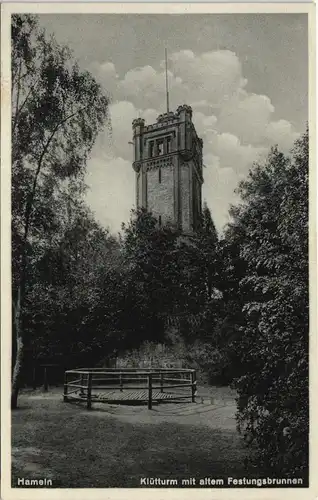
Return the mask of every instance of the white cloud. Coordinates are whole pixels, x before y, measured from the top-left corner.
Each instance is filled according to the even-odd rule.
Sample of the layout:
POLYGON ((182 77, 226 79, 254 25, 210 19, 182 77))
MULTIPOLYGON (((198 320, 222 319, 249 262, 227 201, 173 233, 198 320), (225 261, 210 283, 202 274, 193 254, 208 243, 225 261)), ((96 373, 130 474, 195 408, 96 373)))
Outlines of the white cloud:
POLYGON ((274 108, 269 98, 263 95, 249 94, 242 90, 240 93, 230 99, 221 109, 219 117, 219 127, 222 132, 228 132, 237 136, 245 143, 260 144, 264 140, 266 127, 270 122, 272 113, 274 112, 274 108))
POLYGON ((293 129, 292 125, 288 121, 284 120, 278 120, 280 121, 271 122, 267 125, 265 133, 267 139, 270 144, 274 144, 278 143, 280 147, 285 151, 289 151, 295 141, 295 140, 299 138, 300 134, 293 129))
MULTIPOLYGON (((139 106, 149 105, 156 106, 160 105, 164 102, 166 90, 165 83, 165 72, 159 72, 150 66, 143 66, 145 67, 138 68, 128 71, 121 82, 120 82, 118 90, 126 99, 132 99, 139 106)), ((169 72, 168 74, 169 80, 169 91, 171 95, 177 95, 185 97, 188 91, 187 85, 182 82, 181 78, 169 72)))
POLYGON ((192 107, 194 110, 197 109, 205 108, 209 108, 211 107, 208 101, 204 100, 202 100, 198 101, 192 102, 192 107))
POLYGON ((103 148, 104 152, 115 157, 121 157, 129 161, 132 161, 132 153, 133 151, 131 143, 132 139, 132 121, 139 116, 145 119, 149 123, 154 122, 159 114, 159 111, 151 108, 143 109, 138 109, 132 102, 126 101, 118 101, 110 105, 109 109, 112 126, 112 140, 110 144, 108 132, 106 129, 104 133, 98 140, 98 148, 103 148))
POLYGON ((219 156, 222 167, 234 169, 238 176, 244 176, 252 166, 253 162, 259 159, 267 153, 267 147, 255 147, 251 145, 242 145, 238 137, 228 133, 222 133, 217 136, 215 142, 215 153, 219 156))
POLYGON ((128 220, 130 212, 135 202, 135 174, 131 166, 131 162, 120 157, 115 158, 98 152, 97 156, 93 156, 89 163, 86 181, 90 189, 87 192, 86 198, 87 202, 101 224, 110 228, 112 232, 119 232, 122 222, 128 220))
POLYGON ((225 167, 221 167, 219 157, 212 155, 206 156, 206 167, 204 171, 203 197, 207 202, 212 214, 217 230, 221 231, 224 225, 229 222, 229 216, 228 212, 229 206, 229 202, 234 203, 237 198, 234 192, 238 182, 238 177, 235 171, 231 168, 225 167))
POLYGON ((132 147, 129 143, 132 139, 132 122, 134 118, 136 118, 138 112, 133 104, 127 101, 121 101, 115 103, 110 106, 110 113, 113 131, 113 143, 112 154, 115 156, 121 156, 127 160, 131 159, 132 153, 132 147))
POLYGON ((201 112, 193 112, 193 122, 196 128, 198 135, 203 139, 209 139, 212 134, 216 133, 217 127, 217 120, 216 116, 212 115, 207 115, 201 112))
POLYGON ((247 80, 242 77, 242 68, 239 60, 235 53, 228 50, 214 51, 204 53, 200 55, 196 55, 191 51, 187 50, 174 53, 169 57, 172 62, 173 73, 178 77, 179 76, 189 89, 188 102, 207 101, 213 106, 219 107, 227 98, 235 93, 246 85, 247 80))
MULTIPOLYGON (((205 171, 204 195, 212 210, 216 225, 220 228, 228 219, 228 206, 236 200, 234 193, 240 179, 244 178, 254 162, 266 154, 270 146, 277 143, 285 152, 299 135, 288 121, 282 119, 273 121, 274 107, 268 96, 254 93, 249 93, 246 89, 247 82, 242 72, 242 65, 236 54, 228 50, 206 52, 196 56, 190 49, 171 54, 169 62, 169 76, 170 104, 172 109, 185 102, 193 107, 193 119, 198 133, 204 141, 204 162, 207 167, 205 171)), ((119 229, 120 223, 128 218, 130 209, 134 203, 135 189, 134 173, 131 165, 133 157, 132 147, 129 143, 132 139, 132 120, 140 115, 149 123, 155 122, 157 117, 165 108, 165 88, 164 61, 160 61, 157 69, 151 65, 132 69, 120 78, 113 63, 107 62, 102 64, 92 63, 91 69, 98 80, 117 100, 113 100, 110 109, 113 132, 112 142, 110 141, 107 132, 98 139, 89 164, 89 182, 92 188, 92 194, 88 195, 89 202, 101 221, 107 222, 113 230, 119 229)))
POLYGON ((211 210, 217 229, 221 230, 224 225, 229 222, 229 215, 228 213, 229 205, 237 202, 239 198, 234 192, 240 181, 244 178, 254 162, 262 158, 267 153, 267 148, 257 148, 250 145, 246 146, 241 144, 240 140, 236 136, 226 133, 216 134, 210 144, 210 150, 214 153, 208 152, 204 155, 204 163, 205 165, 204 174, 203 195, 207 202, 211 210))
POLYGON ((94 61, 89 65, 89 71, 93 74, 96 79, 104 88, 108 95, 113 99, 115 94, 117 93, 117 89, 119 80, 119 75, 118 75, 114 64, 108 61, 101 63, 94 61))

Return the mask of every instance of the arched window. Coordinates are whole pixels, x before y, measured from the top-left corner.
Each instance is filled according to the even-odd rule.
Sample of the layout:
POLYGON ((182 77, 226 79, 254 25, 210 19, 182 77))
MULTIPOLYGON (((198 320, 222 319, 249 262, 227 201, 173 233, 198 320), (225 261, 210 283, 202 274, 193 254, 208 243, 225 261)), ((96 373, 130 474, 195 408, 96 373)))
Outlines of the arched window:
POLYGON ((168 155, 171 151, 172 141, 172 139, 171 136, 167 137, 166 143, 167 153, 168 155))
POLYGON ((157 148, 158 154, 159 156, 164 154, 164 141, 162 140, 158 140, 157 143, 157 148))
POLYGON ((154 155, 154 141, 150 141, 149 144, 149 148, 148 155, 149 157, 153 157, 154 155))

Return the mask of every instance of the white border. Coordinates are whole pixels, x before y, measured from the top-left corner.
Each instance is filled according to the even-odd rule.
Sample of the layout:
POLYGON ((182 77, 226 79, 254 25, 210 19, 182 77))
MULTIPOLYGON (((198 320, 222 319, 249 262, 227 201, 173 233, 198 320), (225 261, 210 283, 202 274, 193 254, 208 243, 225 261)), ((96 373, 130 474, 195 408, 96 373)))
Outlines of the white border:
POLYGON ((240 497, 245 500, 265 500, 285 498, 295 499, 300 497, 304 499, 315 499, 318 495, 316 475, 318 442, 317 424, 318 420, 317 403, 318 385, 316 352, 317 354, 317 269, 316 198, 316 165, 315 92, 315 28, 314 5, 307 3, 174 3, 57 3, 7 3, 1 5, 1 125, 1 288, 1 379, 2 383, 1 400, 1 416, 2 438, 1 454, 2 472, 1 497, 4 500, 23 499, 49 499, 88 500, 125 499, 129 497, 139 500, 147 498, 176 500, 196 497, 196 500, 211 499, 236 499, 240 497), (263 488, 209 489, 148 489, 144 488, 128 489, 29 489, 11 488, 11 425, 10 421, 11 335, 11 259, 10 242, 11 238, 10 189, 11 142, 10 129, 11 125, 10 82, 10 13, 81 13, 85 14, 108 13, 130 14, 137 13, 151 14, 194 13, 225 13, 232 14, 239 13, 309 13, 309 84, 310 176, 310 350, 310 418, 311 422, 310 437, 310 487, 306 489, 267 489, 263 488))

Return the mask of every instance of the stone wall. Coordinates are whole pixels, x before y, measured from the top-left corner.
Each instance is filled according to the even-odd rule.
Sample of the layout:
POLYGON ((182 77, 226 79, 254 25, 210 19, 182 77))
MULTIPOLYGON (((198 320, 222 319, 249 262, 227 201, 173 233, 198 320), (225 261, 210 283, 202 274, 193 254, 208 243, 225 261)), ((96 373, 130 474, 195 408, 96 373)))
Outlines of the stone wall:
POLYGON ((196 230, 199 228, 201 220, 201 188, 199 180, 194 170, 193 169, 192 178, 192 200, 193 222, 193 229, 196 230))
POLYGON ((181 183, 180 188, 181 217, 182 230, 188 231, 192 229, 192 197, 193 193, 192 188, 192 167, 191 162, 185 162, 180 164, 180 179, 181 183))
POLYGON ((157 167, 147 171, 148 201, 148 209, 157 219, 161 214, 162 222, 163 224, 174 220, 174 168, 172 163, 161 166, 161 182, 159 182, 159 168, 157 167))
POLYGON ((136 206, 139 207, 141 203, 141 173, 139 172, 137 173, 136 174, 136 206))

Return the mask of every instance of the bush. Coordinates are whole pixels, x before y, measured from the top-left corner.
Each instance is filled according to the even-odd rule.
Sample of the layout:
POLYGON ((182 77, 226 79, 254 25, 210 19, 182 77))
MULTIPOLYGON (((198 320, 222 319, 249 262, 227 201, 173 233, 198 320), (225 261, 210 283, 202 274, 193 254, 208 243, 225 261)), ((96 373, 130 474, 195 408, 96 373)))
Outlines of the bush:
MULTIPOLYGON (((187 345, 180 338, 177 342, 171 345, 163 344, 158 344, 154 342, 144 342, 139 348, 119 354, 113 364, 118 368, 192 368, 196 370, 197 374, 197 380, 199 384, 216 383, 223 383, 222 369, 226 362, 222 353, 207 343, 197 341, 193 344, 187 345)), ((109 360, 104 359, 98 366, 109 366, 109 360)))
MULTIPOLYGON (((159 344, 154 342, 146 341, 139 348, 119 353, 112 363, 117 368, 185 368, 185 349, 182 343, 172 346, 168 346, 164 344, 159 344)), ((109 366, 109 359, 107 358, 98 363, 98 367, 109 366)))
POLYGON ((188 346, 188 350, 186 355, 186 359, 188 366, 197 370, 197 379, 199 383, 206 384, 213 384, 224 385, 225 382, 224 371, 227 364, 227 359, 223 351, 206 342, 197 341, 188 346))

